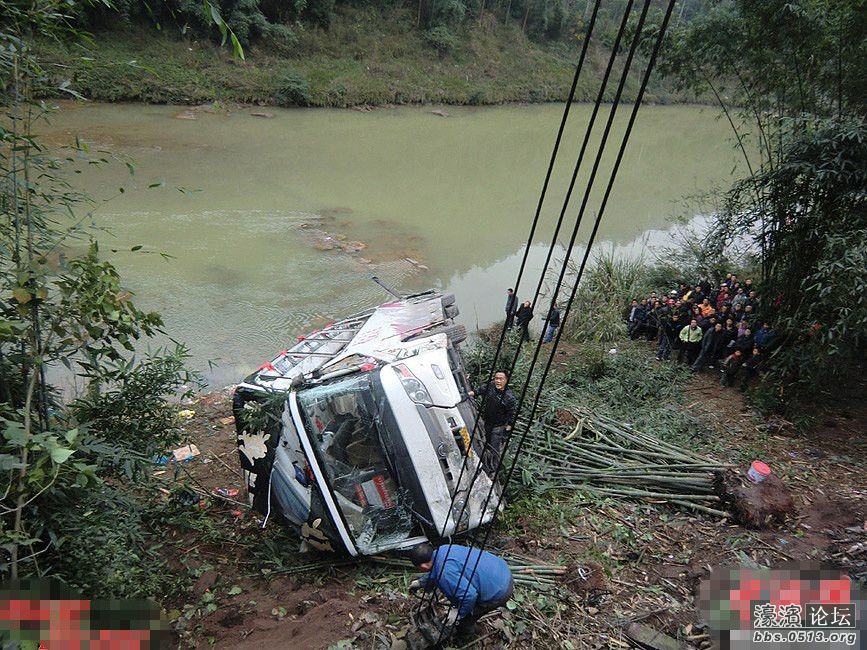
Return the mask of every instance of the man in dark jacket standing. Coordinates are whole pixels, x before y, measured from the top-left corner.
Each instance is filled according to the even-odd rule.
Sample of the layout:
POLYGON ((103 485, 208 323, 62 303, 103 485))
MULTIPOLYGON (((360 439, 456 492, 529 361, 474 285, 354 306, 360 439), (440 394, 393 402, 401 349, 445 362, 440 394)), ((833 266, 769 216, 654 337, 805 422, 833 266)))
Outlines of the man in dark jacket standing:
POLYGON ((508 372, 504 370, 498 370, 494 375, 492 382, 478 390, 470 390, 469 397, 481 397, 484 409, 482 415, 484 422, 487 442, 483 459, 484 469, 490 474, 497 468, 504 447, 512 428, 517 412, 518 405, 517 400, 512 392, 507 386, 509 378, 508 372))
POLYGON ((546 330, 543 338, 542 343, 548 343, 552 342, 557 329, 561 323, 561 314, 559 309, 556 304, 553 304, 550 309, 549 313, 546 320, 546 330))
POLYGON ((651 299, 648 303, 646 314, 645 330, 644 333, 648 341, 652 341, 656 340, 658 335, 661 324, 661 319, 663 311, 662 303, 657 299, 651 299))
POLYGON ((675 311, 671 316, 662 323, 659 336, 659 345, 656 357, 659 361, 669 360, 672 349, 676 347, 679 340, 679 335, 681 327, 680 315, 675 311))
POLYGON ((697 372, 703 370, 706 365, 713 363, 719 342, 724 337, 722 324, 716 323, 713 328, 708 328, 702 336, 701 347, 699 355, 691 367, 692 372, 697 372))
POLYGON ((624 321, 628 324, 633 323, 636 319, 636 312, 639 307, 638 300, 634 298, 631 302, 631 305, 624 310, 623 315, 624 321))
POLYGON ((720 359, 724 358, 730 354, 738 334, 738 329, 731 318, 727 318, 724 325, 720 342, 717 352, 716 358, 720 359))
POLYGON ((632 303, 627 312, 627 331, 631 339, 635 340, 640 336, 643 330, 643 326, 646 315, 646 308, 645 304, 639 304, 637 300, 633 299, 632 303))
POLYGON ((525 301, 517 311, 515 317, 515 319, 520 331, 521 342, 530 341, 528 327, 533 317, 533 311, 530 301, 525 301))
POLYGON ((514 318, 517 310, 518 300, 513 288, 509 288, 507 291, 507 298, 505 306, 506 319, 505 324, 506 329, 511 329, 513 326, 514 318))

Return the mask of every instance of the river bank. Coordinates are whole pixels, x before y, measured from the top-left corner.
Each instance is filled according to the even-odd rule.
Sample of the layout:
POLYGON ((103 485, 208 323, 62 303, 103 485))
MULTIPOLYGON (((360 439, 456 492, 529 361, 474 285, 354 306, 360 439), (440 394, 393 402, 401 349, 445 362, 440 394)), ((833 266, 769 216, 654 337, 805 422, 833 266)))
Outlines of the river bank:
MULTIPOLYGON (((145 26, 130 26, 97 33, 86 46, 43 42, 40 47, 52 79, 43 91, 50 96, 63 81, 69 80, 72 89, 90 99, 111 102, 195 104, 217 101, 280 106, 344 107, 370 105, 434 103, 460 105, 557 102, 567 99, 580 46, 532 43, 517 26, 492 19, 463 29, 452 53, 439 54, 413 26, 415 19, 404 10, 381 11, 369 8, 341 7, 328 30, 298 27, 295 45, 278 53, 248 46, 245 60, 234 59, 229 48, 219 48, 207 40, 171 34, 145 26)), ((607 54, 593 44, 575 94, 578 101, 594 100, 607 54)), ((663 104, 692 102, 696 98, 678 92, 657 77, 648 88, 646 102, 663 104)), ((630 101, 638 91, 638 74, 631 76, 624 90, 624 101, 630 101)), ((606 97, 612 98, 616 84, 612 82, 606 97)))

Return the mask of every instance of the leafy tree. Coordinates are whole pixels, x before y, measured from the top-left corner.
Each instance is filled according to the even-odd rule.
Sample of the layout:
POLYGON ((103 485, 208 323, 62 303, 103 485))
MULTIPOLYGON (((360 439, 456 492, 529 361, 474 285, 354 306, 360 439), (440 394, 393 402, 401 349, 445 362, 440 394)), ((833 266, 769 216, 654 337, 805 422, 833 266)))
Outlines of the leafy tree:
POLYGON ((555 39, 560 37, 571 9, 569 0, 520 0, 514 4, 521 13, 522 29, 534 40, 555 39))
MULTIPOLYGON (((45 150, 34 132, 48 110, 34 98, 34 89, 50 82, 31 46, 33 38, 65 38, 70 35, 75 3, 59 0, 30 3, 0 0, 0 103, 6 116, 0 129, 0 472, 3 488, 0 510, 0 576, 13 578, 49 573, 65 563, 57 561, 68 538, 69 505, 128 488, 121 482, 103 483, 100 474, 135 475, 133 466, 178 435, 171 405, 165 401, 188 377, 181 367, 183 352, 134 361, 136 342, 157 332, 163 324, 158 314, 137 308, 112 264, 100 259, 98 245, 87 237, 88 214, 77 216, 88 202, 68 184, 57 155, 45 150), (46 371, 64 366, 89 380, 89 394, 72 409, 56 399, 46 371), (85 253, 75 255, 73 247, 85 243, 85 253)), ((79 522, 85 531, 76 542, 83 553, 94 546, 100 532, 88 522, 79 522)), ((144 539, 145 528, 130 532, 130 539, 144 539)), ((75 154, 93 153, 78 144, 75 154)), ((129 557, 145 557, 133 547, 129 557)), ((59 90, 74 93, 64 82, 59 90)), ((74 164, 74 154, 62 163, 74 164)))
POLYGON ((283 26, 268 23, 258 9, 258 0, 243 0, 221 3, 216 0, 163 0, 154 4, 146 0, 69 0, 63 7, 64 17, 69 29, 52 34, 53 38, 77 38, 75 29, 101 30, 122 25, 128 27, 141 23, 151 23, 158 31, 173 24, 182 35, 192 33, 220 38, 222 44, 231 43, 234 55, 240 59, 244 58, 242 39, 236 34, 236 30, 247 36, 253 28, 255 35, 282 36, 285 31, 292 32, 283 26), (257 6, 248 12, 251 3, 257 6), (223 19, 230 14, 234 14, 232 18, 223 19))
POLYGON ((454 50, 458 43, 456 35, 447 27, 440 25, 431 28, 424 33, 424 40, 428 43, 442 55, 446 54, 454 50))
POLYGON ((295 38, 292 25, 301 21, 328 28, 334 13, 334 0, 290 0, 286 2, 274 0, 164 0, 156 4, 143 0, 118 0, 109 4, 73 3, 74 14, 78 23, 89 28, 104 29, 120 21, 127 24, 150 23, 161 29, 172 26, 182 34, 205 35, 224 41, 231 40, 237 54, 241 53, 240 46, 260 41, 279 47, 294 44, 295 38))
POLYGON ((774 389, 780 405, 789 406, 841 380, 864 363, 867 322, 867 192, 867 128, 865 110, 867 79, 863 62, 867 53, 867 13, 864 0, 770 0, 763 2, 728 0, 704 15, 674 31, 662 69, 691 91, 709 91, 717 98, 734 133, 749 173, 723 195, 722 207, 708 245, 721 249, 736 239, 751 238, 762 277, 761 318, 770 320, 778 331, 779 346, 773 353, 766 384, 774 389))

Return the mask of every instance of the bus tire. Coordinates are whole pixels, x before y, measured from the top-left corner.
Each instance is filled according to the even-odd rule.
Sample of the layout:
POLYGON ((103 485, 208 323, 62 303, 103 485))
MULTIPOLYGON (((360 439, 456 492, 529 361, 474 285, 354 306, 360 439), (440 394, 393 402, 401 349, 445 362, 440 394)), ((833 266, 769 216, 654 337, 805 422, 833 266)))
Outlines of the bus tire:
POLYGON ((452 325, 448 325, 438 329, 435 331, 445 333, 453 345, 458 344, 466 340, 467 336, 466 328, 460 324, 454 324, 452 325))

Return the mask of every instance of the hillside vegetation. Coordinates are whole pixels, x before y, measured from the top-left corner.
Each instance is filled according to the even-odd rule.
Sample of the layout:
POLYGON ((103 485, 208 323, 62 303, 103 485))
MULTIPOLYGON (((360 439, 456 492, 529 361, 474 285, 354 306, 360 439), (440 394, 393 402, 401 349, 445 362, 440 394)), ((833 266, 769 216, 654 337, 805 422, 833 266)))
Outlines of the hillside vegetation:
MULTIPOLYGON (((534 41, 516 20, 505 20, 491 13, 479 20, 465 21, 448 32, 448 48, 431 42, 430 32, 416 27, 417 15, 408 7, 377 8, 339 5, 326 26, 296 23, 288 44, 262 38, 244 46, 244 60, 192 29, 185 35, 165 27, 160 30, 141 22, 126 21, 109 28, 103 25, 90 26, 95 39, 86 44, 67 45, 53 41, 41 43, 50 76, 45 95, 68 79, 77 92, 94 100, 197 104, 218 101, 290 106, 349 106, 415 103, 480 104, 561 101, 567 97, 584 33, 553 39, 534 41)), ((595 96, 610 45, 601 22, 597 24, 584 73, 577 89, 577 100, 591 101, 595 96)), ((666 83, 658 81, 648 90, 647 101, 662 103, 692 100, 695 94, 674 92, 666 83)), ((628 101, 637 90, 637 73, 624 91, 628 101)))

